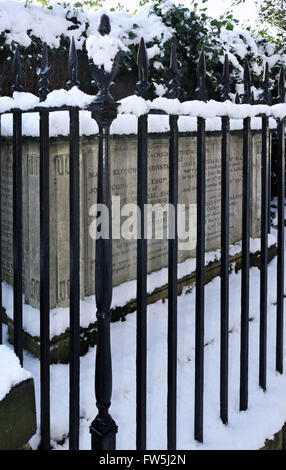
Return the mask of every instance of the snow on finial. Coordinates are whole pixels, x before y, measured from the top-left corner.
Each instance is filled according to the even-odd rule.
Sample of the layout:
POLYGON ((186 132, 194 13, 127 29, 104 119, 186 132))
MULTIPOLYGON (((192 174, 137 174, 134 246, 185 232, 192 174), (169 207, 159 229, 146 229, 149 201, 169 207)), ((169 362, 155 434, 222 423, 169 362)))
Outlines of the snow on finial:
POLYGON ((101 16, 99 22, 98 31, 102 36, 109 35, 111 30, 110 20, 108 15, 104 14, 102 15, 101 16))
POLYGON ((12 90, 13 92, 17 91, 19 92, 23 91, 23 87, 21 84, 21 62, 20 60, 18 47, 16 47, 14 55, 13 66, 13 72, 14 82, 12 86, 12 90))
POLYGON ((247 59, 245 59, 244 64, 244 74, 243 76, 244 88, 243 103, 246 104, 250 104, 251 100, 251 85, 250 74, 249 65, 247 59))
POLYGON ((181 92, 180 80, 178 79, 180 78, 182 74, 178 67, 177 55, 176 51, 176 47, 175 43, 172 43, 171 48, 170 63, 170 67, 168 71, 168 75, 171 79, 169 83, 169 89, 170 87, 168 94, 169 98, 174 99, 179 99, 181 92))
POLYGON ((139 80, 136 86, 137 90, 137 94, 145 99, 149 98, 148 97, 148 89, 149 85, 148 81, 149 63, 148 55, 144 39, 142 36, 139 46, 137 56, 137 61, 139 80))
POLYGON ((222 100, 225 101, 229 99, 230 86, 229 73, 229 65, 228 54, 225 54, 223 68, 223 72, 221 81, 222 85, 222 100))
POLYGON ((111 30, 109 17, 104 13, 100 18, 98 29, 99 35, 92 35, 87 38, 86 43, 86 47, 88 55, 89 60, 97 67, 101 68, 107 73, 111 73, 115 65, 117 68, 117 64, 120 50, 127 51, 127 49, 119 39, 108 36, 111 30))
POLYGON ((77 78, 77 72, 78 62, 77 53, 75 45, 74 37, 73 36, 70 44, 70 48, 68 60, 68 69, 69 79, 67 83, 66 84, 67 88, 70 89, 75 86, 77 87, 79 86, 79 82, 77 78))
POLYGON ((282 66, 279 73, 278 86, 278 102, 280 103, 284 103, 285 101, 285 85, 284 74, 284 70, 283 66, 282 66))
POLYGON ((196 92, 198 100, 205 101, 207 100, 205 84, 206 68, 205 56, 203 50, 202 50, 200 54, 199 60, 197 66, 197 87, 196 92))

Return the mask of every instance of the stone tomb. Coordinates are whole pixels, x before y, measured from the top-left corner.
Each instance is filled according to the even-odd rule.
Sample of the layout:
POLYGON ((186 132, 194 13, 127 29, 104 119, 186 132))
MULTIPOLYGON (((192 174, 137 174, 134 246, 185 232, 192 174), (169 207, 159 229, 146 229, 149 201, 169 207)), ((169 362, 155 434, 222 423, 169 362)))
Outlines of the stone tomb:
MULTIPOLYGON (((69 145, 68 138, 50 139, 50 293, 51 309, 57 306, 64 307, 69 306, 69 145)), ((24 264, 24 286, 25 302, 37 308, 39 307, 39 282, 40 278, 39 259, 39 141, 34 138, 24 138, 23 148, 24 264)), ((81 278, 81 298, 94 294, 95 241, 89 236, 89 227, 95 216, 90 214, 90 207, 96 203, 97 191, 97 136, 80 138, 80 193, 81 251, 80 256, 81 278)), ((207 133, 206 147, 206 250, 214 250, 220 248, 221 141, 220 133, 207 133)), ((133 136, 111 136, 111 184, 113 196, 120 196, 121 207, 126 203, 136 203, 137 196, 137 137, 133 136)), ((3 279, 10 284, 13 284, 12 243, 12 139, 3 139, 1 185, 3 279)), ((168 204, 168 136, 164 134, 153 134, 149 136, 148 159, 148 203, 161 205, 168 204)), ((235 243, 241 239, 242 204, 242 133, 237 131, 231 134, 230 171, 230 242, 235 243)), ((179 203, 196 204, 196 134, 181 134, 179 140, 179 203)), ((250 163, 251 175, 251 236, 256 238, 260 234, 261 166, 261 137, 259 132, 253 132, 250 163)), ((113 244, 113 284, 116 285, 136 278, 136 240, 114 239, 113 244)), ((163 240, 148 240, 148 272, 156 271, 168 265, 166 231, 163 240)), ((192 249, 179 252, 179 262, 195 256, 195 237, 196 217, 195 212, 190 221, 186 218, 186 227, 191 223, 193 240, 192 249)), ((119 223, 119 214, 115 213, 114 225, 119 223)), ((166 219, 160 221, 166 226, 166 219)), ((128 217, 120 217, 122 222, 128 217)))

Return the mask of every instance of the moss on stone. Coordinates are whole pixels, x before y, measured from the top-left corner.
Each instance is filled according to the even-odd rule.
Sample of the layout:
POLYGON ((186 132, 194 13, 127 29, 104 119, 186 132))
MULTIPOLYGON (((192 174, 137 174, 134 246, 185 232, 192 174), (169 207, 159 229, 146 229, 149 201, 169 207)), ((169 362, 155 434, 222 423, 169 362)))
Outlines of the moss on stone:
POLYGON ((16 450, 24 447, 36 431, 36 414, 35 401, 34 382, 32 378, 23 381, 12 388, 0 403, 0 450, 16 450))

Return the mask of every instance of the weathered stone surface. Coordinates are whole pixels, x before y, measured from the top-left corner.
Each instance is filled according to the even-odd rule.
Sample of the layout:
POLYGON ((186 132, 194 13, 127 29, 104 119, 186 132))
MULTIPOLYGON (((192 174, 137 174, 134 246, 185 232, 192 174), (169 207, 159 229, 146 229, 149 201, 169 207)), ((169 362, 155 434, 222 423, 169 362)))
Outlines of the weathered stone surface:
POLYGON ((21 448, 26 445, 29 440, 36 432, 36 416, 35 401, 34 382, 32 378, 19 383, 14 387, 13 387, 0 403, 0 450, 16 450, 21 448))
MULTIPOLYGON (((69 306, 69 145, 67 137, 50 140, 50 298, 51 308, 69 306)), ((39 308, 39 284, 40 280, 39 257, 39 146, 38 139, 25 138, 23 150, 23 191, 24 215, 24 286, 25 301, 34 307, 39 308)), ((81 137, 80 150, 81 214, 81 297, 94 294, 95 241, 91 239, 89 232, 90 225, 96 216, 90 211, 97 198, 97 137, 81 137)), ((111 136, 111 177, 112 195, 120 198, 120 208, 126 203, 137 203, 137 136, 111 136)), ((206 250, 213 250, 220 247, 220 233, 221 137, 219 133, 208 133, 206 143, 206 250)), ((194 211, 186 219, 186 227, 191 227, 191 245, 188 250, 179 250, 179 261, 195 256, 196 234, 196 136, 192 134, 181 134, 179 141, 179 203, 194 205, 194 211)), ((11 140, 4 140, 2 155, 2 227, 3 277, 10 285, 13 281, 12 259, 12 153, 11 140)), ((148 143, 148 203, 153 204, 168 204, 168 136, 160 134, 150 136, 148 143)), ((230 242, 233 243, 241 239, 242 197, 242 132, 234 132, 231 137, 230 174, 230 242)), ((117 284, 136 278, 136 239, 125 240, 120 236, 120 223, 127 219, 128 213, 120 218, 120 209, 113 212, 113 233, 117 233, 118 238, 113 240, 113 284, 117 284)), ((250 163, 251 173, 251 237, 259 236, 261 190, 260 186, 261 170, 261 138, 259 133, 253 133, 250 163)), ((148 240, 148 273, 167 266, 166 217, 162 214, 153 219, 153 234, 155 221, 163 226, 164 238, 148 240)))

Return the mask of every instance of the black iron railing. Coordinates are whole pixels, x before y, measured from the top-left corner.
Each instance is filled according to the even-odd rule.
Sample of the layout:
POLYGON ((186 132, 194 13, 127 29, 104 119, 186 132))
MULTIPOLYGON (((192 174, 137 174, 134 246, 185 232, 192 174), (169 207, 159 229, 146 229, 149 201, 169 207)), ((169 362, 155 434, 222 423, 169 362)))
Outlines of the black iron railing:
MULTIPOLYGON (((22 283, 23 211, 28 210, 23 206, 22 165, 22 113, 39 111, 40 147, 40 303, 41 425, 41 449, 50 449, 50 247, 49 118, 49 112, 68 110, 70 125, 70 171, 69 175, 70 207, 70 418, 69 442, 70 449, 79 449, 80 399, 79 375, 80 369, 80 192, 79 167, 79 106, 43 107, 39 106, 30 110, 10 109, 13 113, 13 195, 14 349, 23 364, 23 326, 22 283)), ((95 289, 97 316, 97 348, 95 374, 95 391, 98 413, 90 428, 93 450, 110 450, 116 448, 117 426, 109 413, 112 390, 112 376, 110 338, 112 287, 112 233, 110 167, 110 127, 118 112, 118 105, 108 91, 118 71, 119 55, 116 55, 110 74, 90 60, 90 71, 99 91, 87 108, 98 125, 98 203, 103 204, 109 209, 106 224, 109 236, 96 240, 95 289)), ((148 112, 138 118, 137 204, 141 211, 137 245, 137 341, 136 370, 137 424, 136 443, 137 449, 146 449, 146 435, 148 424, 146 420, 147 368, 147 257, 146 223, 144 209, 147 199, 148 112)), ((204 295, 205 281, 206 118, 197 115, 197 227, 195 332, 188 333, 195 336, 195 410, 194 435, 196 440, 203 442, 204 404, 204 320, 207 301, 204 295)), ((168 384, 167 407, 167 445, 169 450, 176 449, 177 403, 177 300, 178 282, 177 275, 178 253, 177 216, 178 192, 178 152, 179 146, 178 115, 169 114, 169 203, 175 207, 175 218, 169 222, 175 226, 175 237, 168 242, 168 281, 169 291, 168 314, 168 384)), ((228 115, 220 115, 222 124, 221 133, 221 332, 220 383, 220 416, 223 423, 228 424, 229 314, 229 225, 230 189, 229 161, 230 157, 230 119, 228 115)), ((250 250, 250 157, 251 117, 247 115, 243 121, 242 258, 241 311, 240 402, 240 410, 248 409, 249 288, 250 250)), ((267 351, 267 277, 270 187, 270 144, 269 115, 262 115, 261 188, 261 257, 260 320, 259 385, 264 391, 267 387, 266 367, 267 351)), ((284 221, 285 161, 285 118, 278 120, 277 130, 279 138, 278 221, 277 312, 276 370, 283 373, 284 221)), ((149 64, 144 40, 142 38, 138 50, 138 72, 137 95, 147 101, 149 64)), ((171 49, 168 87, 170 99, 180 99, 180 72, 177 62, 175 45, 171 49)), ((51 70, 48 64, 47 47, 44 43, 41 66, 38 70, 40 103, 44 104, 49 92, 48 87, 51 70)), ((203 102, 207 100, 205 81, 206 69, 203 51, 198 61, 197 74, 197 98, 203 102)), ((69 78, 67 88, 78 87, 76 47, 72 40, 68 60, 69 78)), ((248 64, 245 60, 243 104, 254 104, 248 64)), ((22 92, 20 57, 16 48, 14 62, 14 80, 13 91, 22 92)), ((229 66, 226 54, 222 74, 222 101, 228 100, 229 88, 229 66)), ((263 79, 263 104, 270 105, 271 98, 267 65, 263 79)), ((99 30, 102 36, 110 33, 109 17, 102 15, 99 30)), ((279 80, 279 102, 285 103, 284 72, 281 70, 279 80)), ((0 287, 0 312, 2 312, 2 287, 0 287)), ((234 103, 240 103, 237 95, 234 103)))

